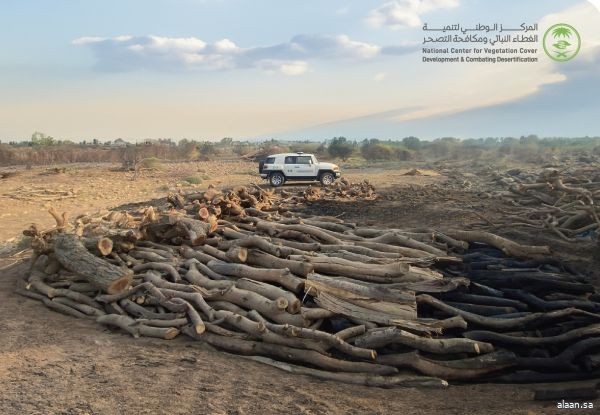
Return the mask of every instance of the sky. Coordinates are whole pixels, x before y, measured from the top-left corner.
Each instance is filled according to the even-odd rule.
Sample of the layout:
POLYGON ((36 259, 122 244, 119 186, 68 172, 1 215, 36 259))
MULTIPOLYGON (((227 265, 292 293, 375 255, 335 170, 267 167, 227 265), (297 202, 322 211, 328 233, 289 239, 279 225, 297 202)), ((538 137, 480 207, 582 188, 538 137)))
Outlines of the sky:
POLYGON ((570 136, 599 135, 600 91, 600 0, 104 0, 24 0, 0 2, 0 141, 26 140, 37 130, 61 139, 137 140, 162 137, 217 140, 225 136, 240 139, 325 139, 341 135, 351 138, 401 138, 412 134, 427 140, 449 135, 461 138, 537 134, 543 136, 570 136), (540 62, 533 64, 434 64, 422 62, 423 23, 434 27, 456 23, 468 25, 495 23, 518 26, 522 23, 539 23, 542 32, 555 23, 569 23, 577 28, 583 40, 580 56, 570 62, 555 63, 539 52, 540 62))

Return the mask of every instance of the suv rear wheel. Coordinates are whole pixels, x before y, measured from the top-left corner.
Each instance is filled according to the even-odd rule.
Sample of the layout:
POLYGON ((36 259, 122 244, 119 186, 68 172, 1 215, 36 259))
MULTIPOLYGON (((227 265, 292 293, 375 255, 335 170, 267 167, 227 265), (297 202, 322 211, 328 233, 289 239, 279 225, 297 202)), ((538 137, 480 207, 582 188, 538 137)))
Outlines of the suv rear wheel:
POLYGON ((325 173, 323 173, 320 178, 320 181, 323 186, 328 186, 332 185, 335 180, 335 175, 334 177, 333 173, 327 172, 325 173))
POLYGON ((285 181, 285 176, 284 178, 283 174, 277 172, 270 175, 270 184, 274 187, 278 187, 282 185, 285 181))

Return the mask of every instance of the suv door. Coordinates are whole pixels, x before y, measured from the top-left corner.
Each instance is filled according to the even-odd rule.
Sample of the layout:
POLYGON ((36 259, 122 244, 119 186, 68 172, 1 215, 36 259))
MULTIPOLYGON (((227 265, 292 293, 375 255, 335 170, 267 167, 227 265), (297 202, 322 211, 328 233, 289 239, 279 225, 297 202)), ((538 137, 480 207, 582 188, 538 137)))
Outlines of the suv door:
POLYGON ((316 177, 318 172, 317 171, 317 165, 313 162, 313 157, 309 155, 303 156, 296 156, 296 162, 299 167, 298 168, 299 175, 303 177, 316 177))
POLYGON ((299 173, 300 167, 297 163, 297 156, 286 156, 284 160, 284 172, 286 177, 298 177, 303 175, 299 173))

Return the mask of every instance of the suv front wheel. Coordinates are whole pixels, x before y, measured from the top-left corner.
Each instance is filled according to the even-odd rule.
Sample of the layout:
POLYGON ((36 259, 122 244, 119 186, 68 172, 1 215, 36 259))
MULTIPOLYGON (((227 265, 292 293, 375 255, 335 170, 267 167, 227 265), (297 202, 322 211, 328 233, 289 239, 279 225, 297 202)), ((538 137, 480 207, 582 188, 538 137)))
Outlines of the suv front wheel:
POLYGON ((283 174, 277 172, 270 175, 270 184, 274 187, 278 187, 282 185, 285 181, 285 176, 284 178, 283 174))
POLYGON ((328 186, 332 185, 335 180, 335 175, 334 177, 333 173, 327 172, 325 173, 323 173, 320 178, 320 181, 323 186, 328 186))

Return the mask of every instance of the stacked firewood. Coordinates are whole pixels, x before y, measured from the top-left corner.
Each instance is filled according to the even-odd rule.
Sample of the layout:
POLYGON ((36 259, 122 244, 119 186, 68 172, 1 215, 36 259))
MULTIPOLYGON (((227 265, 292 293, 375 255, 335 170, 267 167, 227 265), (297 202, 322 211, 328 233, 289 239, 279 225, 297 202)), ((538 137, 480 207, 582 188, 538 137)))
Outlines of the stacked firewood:
POLYGON ((507 205, 506 213, 498 224, 504 226, 515 226, 549 231, 557 237, 565 241, 572 242, 583 241, 596 238, 597 231, 600 226, 600 220, 597 206, 600 201, 600 175, 597 170, 581 169, 565 172, 549 168, 537 173, 528 173, 517 170, 495 175, 494 180, 506 189, 491 193, 490 197, 502 199, 507 205))
POLYGON ((378 197, 374 186, 367 180, 360 182, 351 182, 344 178, 335 182, 332 186, 323 187, 319 186, 307 186, 302 190, 295 193, 284 190, 280 190, 276 192, 276 197, 280 198, 282 203, 287 207, 291 207, 309 202, 338 200, 339 201, 374 200, 378 197))
POLYGON ((45 232, 33 227, 24 233, 32 237, 34 256, 30 273, 18 293, 43 302, 48 308, 76 317, 90 319, 133 335, 172 339, 182 334, 215 347, 295 373, 371 386, 446 386, 448 381, 529 381, 575 379, 595 376, 600 368, 600 299, 585 277, 550 257, 548 246, 524 246, 486 232, 384 229, 357 226, 332 217, 297 215, 285 209, 274 191, 242 187, 225 192, 214 188, 191 194, 171 194, 157 205, 96 218, 84 216, 69 224, 65 215, 51 210, 58 226, 45 232))

